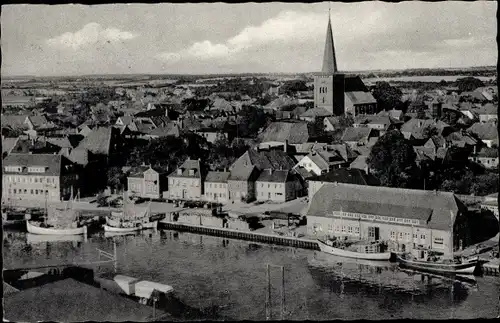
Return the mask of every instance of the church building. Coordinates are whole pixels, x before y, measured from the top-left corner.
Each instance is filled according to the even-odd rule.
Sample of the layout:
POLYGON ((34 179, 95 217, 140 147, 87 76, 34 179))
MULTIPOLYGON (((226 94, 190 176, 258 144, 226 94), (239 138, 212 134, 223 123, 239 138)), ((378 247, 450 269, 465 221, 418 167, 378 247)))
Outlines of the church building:
POLYGON ((326 38, 322 70, 314 76, 314 110, 318 111, 317 115, 339 116, 349 114, 353 116, 376 114, 378 111, 376 101, 359 76, 339 73, 336 58, 330 17, 329 16, 326 38))

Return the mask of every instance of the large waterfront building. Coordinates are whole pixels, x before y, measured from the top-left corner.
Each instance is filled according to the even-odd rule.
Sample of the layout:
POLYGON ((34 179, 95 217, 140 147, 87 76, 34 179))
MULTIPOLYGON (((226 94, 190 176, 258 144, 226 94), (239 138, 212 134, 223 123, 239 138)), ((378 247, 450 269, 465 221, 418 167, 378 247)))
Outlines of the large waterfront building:
POLYGON ((3 178, 2 199, 4 203, 13 203, 18 200, 50 201, 51 202, 58 201, 69 198, 73 189, 76 195, 78 176, 73 163, 65 157, 61 155, 51 154, 12 154, 3 159, 3 178))
POLYGON ((229 194, 228 189, 228 179, 230 175, 230 172, 209 171, 207 175, 204 182, 204 186, 205 198, 207 201, 219 203, 227 203, 229 194))
POLYGON ((335 236, 362 239, 387 241, 391 250, 396 251, 407 251, 413 248, 422 247, 450 256, 454 250, 466 247, 470 241, 469 236, 467 218, 467 209, 464 205, 453 193, 443 192, 403 189, 336 183, 327 183, 322 186, 313 197, 307 215, 307 225, 308 233, 320 237, 335 236))
MULTIPOLYGON (((322 70, 314 76, 314 110, 319 110, 318 112, 327 112, 327 114, 338 116, 349 114, 353 116, 377 113, 377 102, 364 84, 359 76, 346 75, 338 71, 330 17, 329 16, 325 45, 322 70)), ((325 113, 321 113, 322 116, 326 116, 325 113)))

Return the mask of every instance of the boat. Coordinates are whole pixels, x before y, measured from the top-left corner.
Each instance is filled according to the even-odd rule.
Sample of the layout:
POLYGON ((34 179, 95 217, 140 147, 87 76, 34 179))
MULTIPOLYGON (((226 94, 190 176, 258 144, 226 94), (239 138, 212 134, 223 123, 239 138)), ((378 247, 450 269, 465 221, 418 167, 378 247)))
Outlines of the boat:
POLYGON ((336 240, 328 240, 324 241, 318 238, 318 244, 321 251, 332 255, 350 258, 383 261, 387 261, 391 259, 391 252, 382 252, 383 248, 383 243, 376 241, 365 241, 347 242, 336 240))
POLYGON ((61 229, 63 228, 44 227, 34 224, 37 222, 30 223, 30 221, 26 221, 27 229, 28 233, 42 235, 78 235, 87 234, 87 227, 85 226, 77 228, 67 228, 61 229))
MULTIPOLYGON (((477 272, 478 272, 480 263, 478 257, 464 258, 466 257, 456 257, 451 252, 451 257, 444 257, 444 253, 416 246, 409 252, 396 255, 397 260, 401 268, 406 268, 428 272, 446 274, 457 274, 472 275, 477 272)), ((454 235, 453 225, 454 223, 454 213, 450 210, 451 219, 450 224, 451 239, 450 244, 453 251, 454 243, 453 239, 454 235)))
POLYGON ((323 252, 315 252, 311 258, 311 262, 317 265, 321 265, 325 267, 331 267, 336 266, 340 264, 345 265, 352 267, 360 266, 378 268, 389 268, 397 265, 393 263, 388 262, 384 260, 383 261, 375 260, 370 260, 358 258, 346 257, 335 255, 323 252))
POLYGON ((135 232, 146 229, 156 229, 158 224, 157 218, 150 215, 151 201, 145 211, 141 213, 136 212, 135 207, 132 211, 129 206, 129 201, 128 197, 124 196, 123 201, 123 208, 121 212, 110 212, 110 216, 106 216, 106 223, 104 226, 104 231, 109 232, 124 233, 135 232))
POLYGON ((436 261, 420 260, 415 257, 413 257, 409 254, 405 254, 403 255, 397 255, 397 260, 399 264, 402 268, 406 268, 418 270, 435 273, 454 274, 462 274, 471 275, 475 273, 478 267, 478 259, 473 259, 469 260, 465 259, 455 258, 454 260, 438 259, 436 261))
POLYGON ((55 216, 55 212, 56 213, 60 212, 64 214, 62 218, 67 218, 74 219, 70 226, 77 226, 75 227, 64 227, 62 228, 48 225, 47 222, 49 215, 47 204, 47 199, 46 202, 45 211, 44 222, 41 223, 36 221, 26 220, 26 226, 28 233, 34 234, 45 235, 87 235, 87 225, 80 226, 79 215, 73 208, 73 191, 65 209, 61 210, 55 209, 52 215, 55 216))
POLYGON ((105 224, 104 227, 104 232, 125 233, 136 232, 141 230, 148 229, 156 229, 157 227, 158 221, 153 221, 151 222, 147 221, 149 222, 138 223, 140 222, 135 223, 136 225, 137 226, 125 227, 112 226, 105 224))

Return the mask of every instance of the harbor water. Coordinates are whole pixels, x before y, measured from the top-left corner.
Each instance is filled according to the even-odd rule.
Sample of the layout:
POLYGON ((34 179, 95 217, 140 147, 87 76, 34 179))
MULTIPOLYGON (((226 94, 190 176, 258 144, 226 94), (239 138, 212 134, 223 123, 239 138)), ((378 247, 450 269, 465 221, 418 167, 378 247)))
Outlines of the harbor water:
MULTIPOLYGON (((15 268, 66 263, 83 263, 97 260, 96 248, 112 251, 116 242, 118 260, 117 265, 118 273, 143 279, 171 285, 180 299, 188 305, 199 308, 216 306, 221 315, 237 320, 265 320, 267 316, 274 320, 283 318, 293 320, 370 319, 412 318, 417 319, 453 319, 495 318, 499 312, 500 279, 496 277, 477 277, 473 279, 458 279, 435 276, 431 277, 409 271, 400 271, 395 264, 385 263, 381 264, 363 263, 338 258, 315 251, 171 231, 142 232, 135 235, 111 236, 100 233, 89 236, 86 241, 82 238, 54 241, 20 232, 4 230, 4 268, 15 268), (284 281, 282 281, 281 269, 274 266, 284 266, 284 281), (267 263, 271 265, 268 280, 266 267, 267 263), (266 298, 270 296, 270 305, 266 306, 266 298)), ((104 264, 97 268, 98 272, 110 272, 114 270, 113 264, 104 264)))

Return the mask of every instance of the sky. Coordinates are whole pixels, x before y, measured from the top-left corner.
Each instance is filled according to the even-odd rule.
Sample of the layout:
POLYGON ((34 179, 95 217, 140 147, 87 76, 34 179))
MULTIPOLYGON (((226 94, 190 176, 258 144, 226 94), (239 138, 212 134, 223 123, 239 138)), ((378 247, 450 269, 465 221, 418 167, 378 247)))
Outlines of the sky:
MULTIPOLYGON (((329 3, 285 3, 273 2, 264 4, 250 3, 228 4, 220 3, 176 4, 46 5, 2 5, 1 28, 2 76, 32 75, 37 76, 53 76, 102 74, 192 74, 247 73, 307 73, 321 70, 328 18, 329 3)), ((342 72, 391 69, 487 66, 497 65, 496 29, 496 1, 446 1, 434 3, 416 1, 396 3, 371 2, 331 3, 331 19, 338 66, 342 72)))

